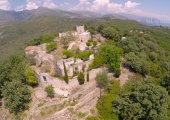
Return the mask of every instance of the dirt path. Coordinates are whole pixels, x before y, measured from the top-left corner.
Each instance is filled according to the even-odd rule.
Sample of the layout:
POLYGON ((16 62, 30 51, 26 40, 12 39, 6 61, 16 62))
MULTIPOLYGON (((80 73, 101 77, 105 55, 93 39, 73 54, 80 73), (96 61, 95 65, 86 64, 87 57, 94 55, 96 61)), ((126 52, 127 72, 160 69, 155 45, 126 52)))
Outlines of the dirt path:
POLYGON ((120 80, 120 86, 122 86, 128 81, 130 76, 133 76, 134 73, 130 72, 127 68, 121 67, 121 74, 118 79, 120 80))

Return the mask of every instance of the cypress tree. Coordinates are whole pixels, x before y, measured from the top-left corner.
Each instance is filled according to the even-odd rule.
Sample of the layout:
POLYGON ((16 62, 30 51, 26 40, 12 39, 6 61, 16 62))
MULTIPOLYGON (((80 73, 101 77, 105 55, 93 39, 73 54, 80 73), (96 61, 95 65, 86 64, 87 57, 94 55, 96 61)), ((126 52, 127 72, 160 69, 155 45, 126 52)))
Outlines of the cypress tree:
POLYGON ((87 82, 89 82, 89 72, 87 72, 87 82))
POLYGON ((68 84, 69 81, 67 71, 66 67, 64 62, 63 61, 64 71, 64 75, 65 73, 64 79, 67 84, 68 84))

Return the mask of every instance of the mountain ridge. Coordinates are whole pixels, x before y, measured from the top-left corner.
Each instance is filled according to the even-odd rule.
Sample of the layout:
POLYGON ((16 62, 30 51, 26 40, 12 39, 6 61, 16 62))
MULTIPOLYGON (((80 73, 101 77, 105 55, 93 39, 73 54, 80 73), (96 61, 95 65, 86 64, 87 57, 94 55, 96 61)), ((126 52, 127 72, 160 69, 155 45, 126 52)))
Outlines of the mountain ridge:
POLYGON ((128 14, 102 14, 94 12, 88 11, 66 11, 59 9, 51 9, 43 7, 38 7, 40 8, 32 10, 14 11, 8 11, 0 10, 0 24, 9 22, 13 22, 26 20, 32 17, 37 16, 55 16, 65 18, 100 18, 118 19, 125 20, 125 19, 134 20, 146 25, 157 26, 161 26, 170 27, 170 23, 167 23, 163 21, 156 18, 150 17, 145 17, 136 15, 128 14))

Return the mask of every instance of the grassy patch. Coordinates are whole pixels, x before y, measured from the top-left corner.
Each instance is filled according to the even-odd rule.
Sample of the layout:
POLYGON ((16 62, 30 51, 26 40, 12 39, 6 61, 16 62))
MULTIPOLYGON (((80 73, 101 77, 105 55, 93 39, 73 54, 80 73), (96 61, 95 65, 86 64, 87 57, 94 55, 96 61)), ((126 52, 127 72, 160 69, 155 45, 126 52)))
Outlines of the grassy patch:
POLYGON ((119 81, 113 81, 110 87, 110 89, 108 93, 108 94, 105 95, 100 98, 97 104, 98 114, 99 112, 99 117, 103 120, 118 120, 118 118, 117 114, 113 113, 112 103, 117 97, 120 91, 120 88, 119 81))
POLYGON ((65 107, 65 103, 61 103, 63 104, 54 105, 43 108, 40 113, 42 117, 43 116, 44 117, 55 113, 56 112, 61 110, 65 107))

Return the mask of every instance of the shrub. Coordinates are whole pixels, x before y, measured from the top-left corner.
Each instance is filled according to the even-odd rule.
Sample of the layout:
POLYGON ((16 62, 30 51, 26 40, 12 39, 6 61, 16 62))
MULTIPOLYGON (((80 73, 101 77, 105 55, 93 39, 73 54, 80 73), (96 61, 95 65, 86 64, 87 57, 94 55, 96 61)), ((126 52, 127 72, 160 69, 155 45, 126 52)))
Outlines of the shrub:
POLYGON ((39 45, 43 43, 46 43, 53 42, 53 41, 56 36, 55 34, 45 34, 47 35, 43 35, 38 38, 36 38, 28 42, 27 45, 39 45))
POLYGON ((93 46, 96 47, 97 43, 96 41, 93 41, 93 46))
POLYGON ((38 81, 35 73, 32 69, 31 67, 26 67, 25 69, 25 73, 26 81, 29 85, 33 85, 33 86, 38 84, 38 81))
POLYGON ((78 81, 80 85, 83 85, 85 81, 84 76, 84 75, 81 71, 78 75, 78 81))
POLYGON ((64 55, 68 58, 73 57, 73 52, 69 50, 64 50, 63 52, 63 56, 64 55))
POLYGON ((91 44, 88 40, 88 42, 86 42, 86 44, 88 47, 92 45, 91 44))
POLYGON ((54 42, 49 42, 51 43, 47 43, 46 49, 48 53, 53 51, 57 48, 57 44, 54 42))
POLYGON ((77 58, 79 58, 85 61, 88 60, 89 57, 93 52, 90 50, 86 51, 84 51, 80 53, 75 56, 77 58))
POLYGON ((54 97, 54 87, 51 85, 49 85, 45 87, 45 92, 47 92, 48 97, 52 97, 50 98, 54 97))

